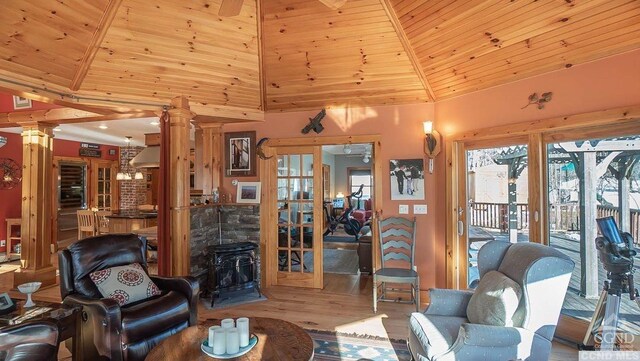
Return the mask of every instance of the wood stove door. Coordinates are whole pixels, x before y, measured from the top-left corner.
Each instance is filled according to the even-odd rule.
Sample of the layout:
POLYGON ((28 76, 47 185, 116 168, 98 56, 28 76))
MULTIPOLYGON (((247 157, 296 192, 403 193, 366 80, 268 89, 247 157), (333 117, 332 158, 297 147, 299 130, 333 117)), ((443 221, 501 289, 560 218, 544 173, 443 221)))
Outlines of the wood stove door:
POLYGON ((275 224, 270 231, 276 233, 271 239, 272 252, 268 252, 273 258, 269 272, 276 273, 275 284, 280 285, 319 288, 323 288, 322 237, 323 220, 322 215, 322 170, 321 147, 317 146, 307 146, 305 147, 275 147, 277 166, 271 173, 270 183, 273 187, 272 191, 278 195, 272 199, 271 206, 277 216, 271 218, 275 224))

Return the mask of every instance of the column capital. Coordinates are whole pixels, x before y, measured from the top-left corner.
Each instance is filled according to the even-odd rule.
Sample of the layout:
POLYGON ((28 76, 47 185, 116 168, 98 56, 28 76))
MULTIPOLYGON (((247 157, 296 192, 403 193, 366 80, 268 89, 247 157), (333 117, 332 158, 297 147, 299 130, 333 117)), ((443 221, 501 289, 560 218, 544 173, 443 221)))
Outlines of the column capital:
POLYGON ((213 130, 214 132, 218 132, 222 131, 223 125, 225 124, 221 123, 199 122, 193 122, 194 126, 198 129, 205 130, 213 130))
POLYGON ((32 120, 29 120, 25 121, 17 122, 18 125, 24 129, 22 130, 29 129, 34 129, 42 131, 51 130, 51 131, 58 126, 58 124, 50 122, 36 121, 32 120))

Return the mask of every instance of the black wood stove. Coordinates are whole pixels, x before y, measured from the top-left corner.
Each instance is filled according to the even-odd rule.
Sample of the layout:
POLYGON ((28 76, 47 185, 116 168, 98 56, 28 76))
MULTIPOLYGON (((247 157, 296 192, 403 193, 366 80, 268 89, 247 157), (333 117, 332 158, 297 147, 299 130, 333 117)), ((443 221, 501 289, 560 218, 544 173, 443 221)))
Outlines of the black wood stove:
POLYGON ((260 297, 259 281, 257 277, 256 251, 258 247, 255 243, 249 242, 241 242, 237 243, 213 246, 209 282, 211 297, 211 306, 213 306, 216 297, 221 297, 226 293, 250 289, 255 289, 260 297))

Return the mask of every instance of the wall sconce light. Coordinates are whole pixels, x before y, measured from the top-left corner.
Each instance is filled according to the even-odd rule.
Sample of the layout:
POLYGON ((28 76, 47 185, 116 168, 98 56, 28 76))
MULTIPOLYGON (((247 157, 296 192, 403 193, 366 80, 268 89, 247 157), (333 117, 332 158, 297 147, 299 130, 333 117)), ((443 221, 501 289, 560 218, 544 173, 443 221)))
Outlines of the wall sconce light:
POLYGON ((433 121, 426 121, 423 123, 423 127, 425 135, 425 153, 429 159, 429 163, 428 170, 429 168, 429 173, 433 173, 433 159, 440 153, 441 149, 441 136, 439 132, 433 128, 433 121))

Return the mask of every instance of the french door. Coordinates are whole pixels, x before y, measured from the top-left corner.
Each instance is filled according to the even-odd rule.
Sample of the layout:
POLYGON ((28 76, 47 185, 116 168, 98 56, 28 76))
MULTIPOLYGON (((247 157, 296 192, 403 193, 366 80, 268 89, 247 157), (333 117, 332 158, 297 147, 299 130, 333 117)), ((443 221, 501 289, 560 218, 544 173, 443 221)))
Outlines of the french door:
POLYGON ((276 240, 269 245, 273 250, 269 253, 274 259, 267 263, 271 265, 270 272, 276 275, 274 283, 278 285, 323 288, 322 211, 322 169, 321 146, 299 146, 295 147, 274 147, 277 166, 271 169, 269 183, 276 196, 270 199, 271 214, 278 215, 271 218, 272 225, 268 228, 278 233, 271 239, 276 240))
POLYGON ((474 288, 479 280, 477 257, 480 248, 489 241, 498 240, 512 243, 533 241, 540 242, 539 236, 540 220, 536 189, 530 188, 530 162, 534 167, 539 168, 536 158, 531 160, 528 137, 516 138, 512 137, 488 142, 458 142, 457 149, 458 175, 457 180, 458 189, 456 213, 457 217, 457 246, 455 250, 458 270, 455 276, 455 285, 460 288, 474 288))
POLYGON ((118 208, 117 185, 115 177, 117 172, 117 162, 102 160, 91 160, 91 181, 89 184, 90 195, 89 200, 89 208, 96 208, 102 211, 110 211, 118 208))

